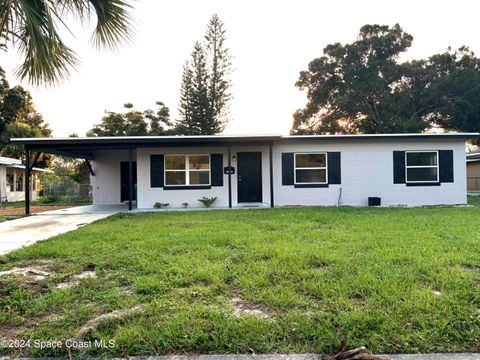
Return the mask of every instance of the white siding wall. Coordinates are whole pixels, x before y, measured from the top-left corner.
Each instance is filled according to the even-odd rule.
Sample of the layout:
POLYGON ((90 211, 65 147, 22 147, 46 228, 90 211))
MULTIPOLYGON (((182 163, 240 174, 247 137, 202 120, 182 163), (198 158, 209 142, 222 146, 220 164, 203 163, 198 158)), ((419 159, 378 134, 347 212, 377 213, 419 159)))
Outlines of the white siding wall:
MULTIPOLYGON (((276 206, 295 205, 337 205, 341 188, 342 194, 340 201, 342 205, 364 206, 368 204, 368 196, 382 197, 382 205, 388 206, 397 205, 416 206, 421 205, 466 204, 466 170, 464 141, 459 139, 437 140, 422 140, 334 141, 319 141, 277 142, 273 148, 273 162, 274 194, 276 206), (454 150, 454 183, 443 183, 439 186, 428 186, 416 187, 393 183, 393 150, 454 150), (294 186, 282 186, 281 152, 314 152, 316 151, 341 151, 341 185, 331 185, 327 188, 294 188, 294 186)), ((228 176, 224 174, 224 183, 222 187, 194 190, 168 190, 150 187, 150 154, 200 154, 223 153, 224 166, 227 166, 227 147, 210 147, 208 148, 140 148, 136 150, 137 172, 137 208, 153 208, 154 202, 169 203, 171 208, 180 208, 186 201, 189 207, 202 207, 198 199, 204 196, 218 198, 213 207, 228 207, 228 176)), ((94 204, 120 203, 120 161, 128 161, 128 153, 125 149, 97 152, 93 164, 95 176, 91 177, 94 204)), ((262 151, 262 188, 264 205, 270 205, 269 163, 268 146, 248 147, 231 147, 232 157, 238 152, 262 151)), ((232 204, 237 207, 237 172, 232 177, 232 204)), ((237 162, 232 160, 232 165, 237 170, 237 162)))
MULTIPOLYGON (((90 181, 92 188, 92 196, 94 204, 116 204, 120 203, 121 195, 120 170, 120 161, 128 161, 128 150, 107 150, 105 151, 96 151, 94 154, 94 161, 92 161, 92 168, 95 176, 90 176, 90 181)), ((134 162, 135 160, 135 151, 134 153, 134 162)))
MULTIPOLYGON (((137 149, 138 193, 138 208, 152 208, 155 202, 168 203, 173 208, 182 207, 182 203, 188 203, 188 207, 202 207, 203 205, 197 201, 204 196, 209 197, 218 197, 213 207, 228 207, 228 175, 224 175, 223 187, 212 187, 211 189, 187 190, 165 190, 162 188, 150 188, 150 155, 155 154, 217 154, 222 153, 225 167, 228 163, 226 147, 207 147, 203 148, 145 148, 137 149)), ((236 156, 237 152, 262 152, 262 181, 263 203, 270 204, 268 153, 268 147, 263 146, 253 147, 232 147, 231 150, 232 157, 236 156)), ((237 206, 237 174, 232 174, 232 202, 233 206, 237 206)), ((232 161, 232 166, 237 167, 236 161, 232 161)))
MULTIPOLYGON (((25 191, 7 191, 6 176, 7 170, 7 166, 0 166, 0 189, 1 197, 4 202, 5 199, 9 202, 25 201, 25 191)), ((38 197, 38 193, 36 189, 35 191, 30 191, 30 197, 31 201, 36 201, 38 197)), ((17 176, 23 175, 24 171, 20 169, 15 169, 15 175, 14 180, 16 185, 17 176)), ((37 188, 39 183, 37 180, 37 188)), ((12 169, 8 170, 12 172, 12 169)), ((33 173, 31 176, 34 177, 33 173)), ((25 182, 24 185, 25 187, 25 182)))
POLYGON ((337 205, 341 188, 342 190, 341 205, 364 206, 368 204, 368 196, 381 197, 383 206, 400 205, 412 206, 425 205, 452 204, 466 204, 466 180, 465 147, 464 141, 460 140, 435 141, 431 140, 377 141, 370 141, 312 142, 281 143, 274 146, 274 191, 275 204, 279 206, 288 205, 337 205), (393 183, 393 150, 454 150, 454 183, 443 183, 439 186, 426 186, 416 187, 393 183), (291 186, 282 186, 281 169, 281 152, 314 152, 317 151, 341 151, 341 185, 331 185, 327 188, 295 188, 291 186))

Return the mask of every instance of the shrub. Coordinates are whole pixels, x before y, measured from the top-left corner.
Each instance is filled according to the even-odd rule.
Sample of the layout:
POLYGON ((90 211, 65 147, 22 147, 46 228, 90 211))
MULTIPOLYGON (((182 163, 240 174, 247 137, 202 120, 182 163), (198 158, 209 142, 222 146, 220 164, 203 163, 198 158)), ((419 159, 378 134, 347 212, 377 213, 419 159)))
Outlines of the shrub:
POLYGON ((197 200, 202 203, 206 208, 210 208, 215 201, 216 201, 217 197, 205 197, 205 196, 200 199, 197 200))
POLYGON ((161 208, 165 208, 169 206, 169 203, 163 203, 157 202, 154 204, 154 208, 159 209, 161 208))
POLYGON ((43 203, 52 204, 50 203, 55 203, 59 202, 60 198, 60 196, 56 195, 47 195, 40 198, 39 197, 39 202, 43 203))

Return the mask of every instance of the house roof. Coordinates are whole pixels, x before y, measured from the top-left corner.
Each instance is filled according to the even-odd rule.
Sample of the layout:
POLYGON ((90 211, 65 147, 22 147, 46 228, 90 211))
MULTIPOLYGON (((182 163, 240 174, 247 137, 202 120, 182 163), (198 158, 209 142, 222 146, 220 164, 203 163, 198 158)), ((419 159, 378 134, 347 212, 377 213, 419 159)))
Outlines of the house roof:
POLYGON ((480 161, 480 150, 477 150, 466 154, 467 163, 468 162, 476 162, 480 161))
MULTIPOLYGON (((0 164, 0 166, 2 165, 8 168, 13 168, 25 170, 25 166, 24 165, 20 165, 14 164, 8 165, 0 164)), ((32 172, 51 172, 50 170, 36 167, 31 168, 32 172)))
POLYGON ((19 159, 7 157, 1 157, 0 155, 0 165, 21 165, 22 163, 23 162, 19 159))
MULTIPOLYGON (((0 157, 0 166, 3 166, 9 168, 25 169, 25 167, 20 159, 5 157, 0 157)), ((49 170, 35 167, 31 169, 33 170, 31 171, 44 172, 49 170)))
POLYGON ((93 151, 103 149, 127 149, 139 147, 150 147, 157 146, 172 147, 187 146, 191 147, 198 146, 233 145, 263 145, 275 142, 304 141, 353 141, 360 140, 364 141, 391 140, 433 139, 437 140, 456 139, 465 140, 478 137, 479 133, 406 133, 402 134, 367 134, 345 135, 292 135, 284 136, 276 134, 262 135, 211 135, 189 136, 133 136, 111 137, 39 138, 13 138, 9 141, 14 144, 23 145, 28 149, 36 151, 42 151, 56 154, 89 159, 93 159, 93 151))

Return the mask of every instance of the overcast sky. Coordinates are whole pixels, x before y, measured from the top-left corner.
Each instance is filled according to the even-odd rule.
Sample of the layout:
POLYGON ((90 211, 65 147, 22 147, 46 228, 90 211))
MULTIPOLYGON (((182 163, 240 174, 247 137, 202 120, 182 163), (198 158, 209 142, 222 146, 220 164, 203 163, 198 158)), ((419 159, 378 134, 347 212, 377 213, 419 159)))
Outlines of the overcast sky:
MULTIPOLYGON (((154 107, 157 100, 163 101, 171 110, 172 118, 176 118, 182 67, 191 52, 194 42, 202 38, 210 16, 216 11, 225 24, 228 38, 227 45, 234 57, 233 90, 234 97, 231 106, 231 121, 225 130, 226 134, 288 133, 292 122, 292 113, 306 103, 305 95, 294 86, 299 74, 313 58, 322 55, 322 50, 327 44, 337 42, 345 43, 355 40, 360 27, 365 24, 399 24, 414 37, 414 44, 403 59, 421 58, 443 51, 449 46, 456 48, 465 44, 480 55, 479 2, 475 0, 438 1, 369 1, 271 0, 216 1, 212 0, 138 0, 135 5, 136 32, 132 44, 124 46, 116 53, 94 50, 88 45, 89 32, 75 26, 76 39, 69 39, 69 45, 77 51, 81 63, 70 79, 53 88, 34 88, 27 83, 21 84, 31 91, 37 107, 54 131, 54 136, 65 136, 74 132, 81 136, 100 120, 106 110, 122 111, 124 102, 132 102, 138 111, 154 107)), ((7 72, 7 78, 12 86, 20 81, 14 77, 14 70, 21 60, 13 50, 6 55, 1 53, 0 64, 7 72)))

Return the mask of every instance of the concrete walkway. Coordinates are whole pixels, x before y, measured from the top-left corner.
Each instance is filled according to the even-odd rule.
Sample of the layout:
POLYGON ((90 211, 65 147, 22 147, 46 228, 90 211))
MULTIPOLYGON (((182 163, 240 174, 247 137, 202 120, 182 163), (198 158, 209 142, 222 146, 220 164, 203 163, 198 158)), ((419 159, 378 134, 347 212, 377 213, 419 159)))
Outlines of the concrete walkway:
POLYGON ((80 207, 65 209, 70 211, 55 210, 13 220, 0 222, 0 256, 22 247, 32 245, 38 241, 47 239, 54 236, 78 229, 79 227, 109 216, 124 209, 112 208, 95 209, 84 206, 80 207))

